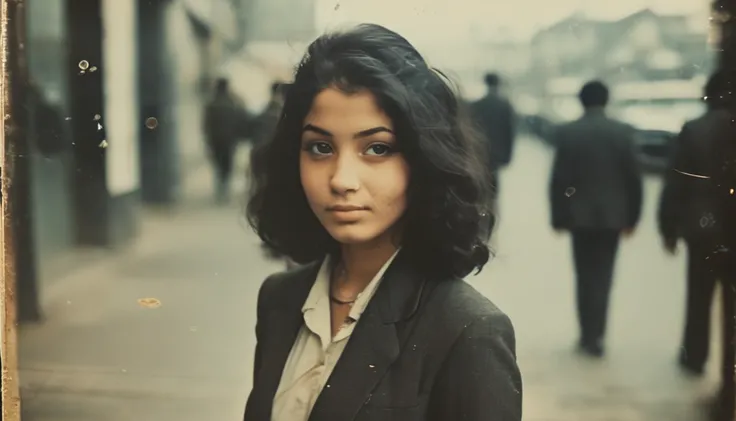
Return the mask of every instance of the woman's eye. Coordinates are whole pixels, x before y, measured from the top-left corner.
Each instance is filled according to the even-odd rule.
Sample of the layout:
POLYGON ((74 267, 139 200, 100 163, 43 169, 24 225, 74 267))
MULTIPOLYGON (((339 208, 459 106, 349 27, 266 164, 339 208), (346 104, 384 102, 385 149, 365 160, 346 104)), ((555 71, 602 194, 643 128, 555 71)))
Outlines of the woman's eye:
POLYGON ((390 146, 385 144, 373 144, 367 149, 366 154, 367 155, 374 155, 381 156, 389 154, 392 150, 390 146))
POLYGON ((308 145, 308 152, 318 155, 327 155, 332 153, 332 149, 330 145, 324 142, 315 142, 308 145))

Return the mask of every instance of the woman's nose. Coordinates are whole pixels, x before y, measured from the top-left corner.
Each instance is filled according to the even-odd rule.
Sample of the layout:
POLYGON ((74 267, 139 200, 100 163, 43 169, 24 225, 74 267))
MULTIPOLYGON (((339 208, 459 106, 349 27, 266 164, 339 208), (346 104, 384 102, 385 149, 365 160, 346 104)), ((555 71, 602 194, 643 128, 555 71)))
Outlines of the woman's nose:
POLYGON ((330 184, 331 188, 335 193, 343 195, 351 191, 358 191, 360 187, 360 179, 358 173, 358 166, 356 162, 348 157, 339 157, 336 161, 333 173, 331 177, 330 184))

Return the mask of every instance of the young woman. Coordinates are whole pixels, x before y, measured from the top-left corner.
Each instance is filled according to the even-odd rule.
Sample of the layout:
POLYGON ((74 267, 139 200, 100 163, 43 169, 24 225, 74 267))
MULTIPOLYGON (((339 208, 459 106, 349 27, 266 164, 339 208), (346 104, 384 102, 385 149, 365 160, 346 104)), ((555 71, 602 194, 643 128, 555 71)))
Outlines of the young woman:
POLYGON ((247 212, 250 223, 267 246, 303 265, 296 269, 267 278, 259 291, 253 388, 245 409, 245 421, 441 420, 445 421, 474 420, 514 421, 521 420, 522 384, 516 360, 514 331, 508 317, 461 278, 482 268, 490 256, 482 228, 490 187, 482 156, 466 125, 457 98, 442 74, 430 67, 407 40, 378 25, 362 25, 349 31, 326 35, 313 42, 297 70, 273 139, 252 157, 253 189, 247 212))

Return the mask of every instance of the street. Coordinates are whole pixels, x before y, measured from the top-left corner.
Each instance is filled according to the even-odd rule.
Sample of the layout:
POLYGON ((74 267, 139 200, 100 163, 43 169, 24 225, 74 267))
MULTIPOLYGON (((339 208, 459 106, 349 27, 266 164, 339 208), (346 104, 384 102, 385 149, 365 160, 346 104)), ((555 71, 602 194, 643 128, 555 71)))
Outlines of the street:
MULTIPOLYGON (((23 421, 86 420, 240 420, 252 377, 256 294, 262 279, 283 267, 280 263, 264 260, 257 239, 242 218, 243 202, 240 197, 225 209, 209 205, 210 173, 205 167, 189 177, 186 188, 187 200, 179 211, 144 210, 142 234, 136 246, 45 285, 43 299, 46 321, 36 326, 24 326, 20 331, 23 421)), ((655 177, 646 178, 644 218, 634 237, 621 244, 611 305, 606 358, 601 361, 588 360, 574 353, 577 337, 570 239, 549 229, 546 187, 551 157, 550 151, 531 139, 519 140, 512 167, 501 175, 499 228, 492 241, 496 256, 479 275, 467 280, 509 314, 517 332, 518 359, 524 378, 524 419, 528 421, 665 420, 697 421, 700 404, 717 387, 718 325, 713 325, 713 346, 706 379, 694 380, 683 377, 675 363, 684 319, 684 249, 674 258, 665 254, 658 239, 654 217, 661 182, 655 177)))

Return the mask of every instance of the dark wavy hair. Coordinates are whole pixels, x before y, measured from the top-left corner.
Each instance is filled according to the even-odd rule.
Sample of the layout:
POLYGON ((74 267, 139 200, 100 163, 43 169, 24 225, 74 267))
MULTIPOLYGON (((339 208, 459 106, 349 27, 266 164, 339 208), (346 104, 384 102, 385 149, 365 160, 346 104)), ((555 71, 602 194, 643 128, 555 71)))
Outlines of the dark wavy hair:
POLYGON ((402 218, 402 252, 407 254, 416 268, 433 277, 463 277, 475 270, 480 271, 489 258, 490 252, 485 240, 484 224, 492 206, 490 178, 476 133, 448 79, 439 71, 431 67, 407 40, 395 32, 374 24, 362 24, 350 30, 323 35, 311 44, 296 70, 294 81, 287 93, 281 115, 272 140, 263 144, 251 156, 251 190, 246 212, 248 221, 268 248, 277 255, 285 255, 299 263, 311 262, 339 252, 339 245, 327 232, 310 209, 300 181, 299 162, 300 140, 303 123, 315 97, 329 86, 349 94, 366 89, 374 95, 381 109, 392 119, 400 149, 410 168, 407 209, 402 218))

